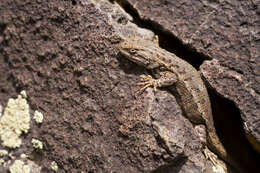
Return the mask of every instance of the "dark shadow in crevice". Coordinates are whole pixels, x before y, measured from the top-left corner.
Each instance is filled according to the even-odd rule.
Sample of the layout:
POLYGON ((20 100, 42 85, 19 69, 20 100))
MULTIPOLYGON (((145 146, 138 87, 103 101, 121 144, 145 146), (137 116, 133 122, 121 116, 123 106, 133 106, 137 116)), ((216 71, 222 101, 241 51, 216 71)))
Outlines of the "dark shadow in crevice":
POLYGON ((77 1, 75 0, 73 0, 71 1, 73 6, 77 5, 77 1))
POLYGON ((3 23, 0 23, 0 35, 3 35, 4 30, 6 29, 7 25, 3 23))
POLYGON ((260 168, 258 164, 260 163, 260 157, 258 153, 253 149, 251 145, 248 141, 246 137, 245 133, 243 129, 243 122, 241 117, 240 112, 234 102, 222 97, 222 96, 218 95, 216 91, 212 89, 208 89, 211 102, 212 112, 213 114, 214 124, 218 135, 226 149, 229 155, 229 159, 230 159, 234 162, 234 166, 243 172, 260 172, 260 168))
POLYGON ((154 32, 159 38, 159 46, 166 50, 173 53, 179 57, 190 63, 192 65, 198 70, 203 61, 211 59, 211 58, 201 53, 197 52, 196 51, 191 45, 185 44, 178 38, 171 33, 171 32, 166 30, 159 24, 153 21, 146 19, 141 19, 136 9, 131 6, 127 1, 123 0, 117 0, 117 1, 125 11, 133 17, 133 23, 137 24, 139 27, 148 29, 154 32))
POLYGON ((151 173, 171 173, 176 172, 176 173, 180 172, 181 169, 185 164, 187 160, 187 158, 185 158, 181 159, 172 161, 172 163, 170 164, 161 166, 155 170, 151 171, 151 173))
MULTIPOLYGON (((7 41, 5 39, 1 38, 0 39, 0 53, 3 52, 3 47, 7 46, 7 41)), ((3 36, 4 34, 5 29, 6 31, 7 26, 8 25, 4 23, 0 23, 0 36, 3 36)))

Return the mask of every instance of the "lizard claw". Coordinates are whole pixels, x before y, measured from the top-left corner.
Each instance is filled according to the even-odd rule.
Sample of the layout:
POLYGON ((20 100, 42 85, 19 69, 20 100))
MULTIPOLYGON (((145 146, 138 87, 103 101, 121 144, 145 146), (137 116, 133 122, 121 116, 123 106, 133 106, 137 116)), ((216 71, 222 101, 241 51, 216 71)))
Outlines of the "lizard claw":
POLYGON ((151 86, 151 84, 148 84, 146 85, 137 91, 136 94, 140 94, 141 93, 147 88, 151 86))
POLYGON ((215 165, 219 165, 218 164, 217 156, 213 153, 206 147, 203 152, 204 152, 204 154, 207 160, 208 158, 213 164, 213 165, 217 166, 215 165))
POLYGON ((141 82, 137 83, 137 85, 139 85, 143 86, 142 88, 138 90, 136 94, 138 94, 142 93, 145 89, 151 86, 153 86, 155 93, 157 90, 157 85, 156 80, 153 79, 152 76, 148 75, 146 76, 141 76, 141 82))

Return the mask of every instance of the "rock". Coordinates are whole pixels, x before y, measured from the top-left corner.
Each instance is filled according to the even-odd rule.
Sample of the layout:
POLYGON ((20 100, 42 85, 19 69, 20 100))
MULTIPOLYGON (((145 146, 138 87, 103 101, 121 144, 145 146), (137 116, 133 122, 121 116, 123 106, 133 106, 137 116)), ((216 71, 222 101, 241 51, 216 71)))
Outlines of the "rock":
MULTIPOLYGON (((5 106, 9 98, 14 96, 21 90, 25 89, 30 107, 43 113, 44 121, 39 125, 32 123, 29 133, 24 137, 22 148, 12 153, 15 155, 32 152, 31 143, 32 138, 40 139, 44 145, 40 156, 30 155, 30 159, 36 162, 44 172, 50 172, 50 162, 56 162, 59 172, 132 172, 192 172, 215 171, 211 161, 207 160, 201 151, 202 146, 199 135, 193 126, 183 115, 173 95, 166 91, 160 90, 154 95, 151 89, 135 98, 135 92, 140 88, 136 85, 141 74, 147 73, 144 69, 126 60, 118 54, 117 45, 122 39, 134 34, 150 38, 155 37, 152 31, 136 26, 136 21, 117 4, 103 0, 65 1, 39 1, 20 0, 16 1, 0 1, 0 104, 5 106)), ((189 41, 184 37, 188 30, 178 24, 178 29, 183 33, 183 37, 179 37, 184 43, 191 44, 196 48, 201 33, 193 31, 194 35, 189 41)), ((191 11, 183 11, 182 17, 189 16, 191 11)), ((216 57, 201 51, 198 46, 197 50, 206 55, 216 57)), ((158 15, 159 11, 152 15, 158 15)), ((170 8, 171 3, 167 2, 170 8)), ((169 15, 166 19, 170 19, 169 15)))

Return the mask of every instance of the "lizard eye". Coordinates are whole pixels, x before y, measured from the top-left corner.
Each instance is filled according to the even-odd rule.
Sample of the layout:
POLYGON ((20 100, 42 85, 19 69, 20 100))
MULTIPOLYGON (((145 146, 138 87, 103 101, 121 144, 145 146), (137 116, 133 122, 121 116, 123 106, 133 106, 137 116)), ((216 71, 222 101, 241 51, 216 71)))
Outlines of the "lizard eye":
POLYGON ((136 50, 134 49, 130 49, 130 52, 134 54, 135 52, 136 54, 136 50))

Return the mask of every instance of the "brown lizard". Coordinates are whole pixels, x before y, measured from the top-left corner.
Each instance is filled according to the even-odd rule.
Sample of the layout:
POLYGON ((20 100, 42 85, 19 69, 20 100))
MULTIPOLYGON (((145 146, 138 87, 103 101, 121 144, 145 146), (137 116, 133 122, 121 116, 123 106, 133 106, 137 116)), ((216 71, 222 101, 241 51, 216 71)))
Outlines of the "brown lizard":
POLYGON ((216 133, 213 120, 210 101, 208 95, 207 90, 202 80, 198 71, 191 65, 185 61, 181 59, 175 55, 159 47, 158 40, 153 41, 147 40, 140 37, 134 36, 120 43, 118 47, 121 54, 131 61, 132 61, 152 71, 152 73, 155 78, 149 75, 141 78, 142 82, 137 84, 145 86, 139 90, 142 91, 151 86, 153 86, 155 91, 157 87, 168 87, 172 91, 175 96, 177 101, 182 108, 184 113, 188 118, 191 121, 196 124, 205 124, 207 129, 207 143, 204 150, 205 155, 207 155, 207 146, 215 152, 218 156, 227 161, 227 156, 226 151, 219 139, 216 133))

